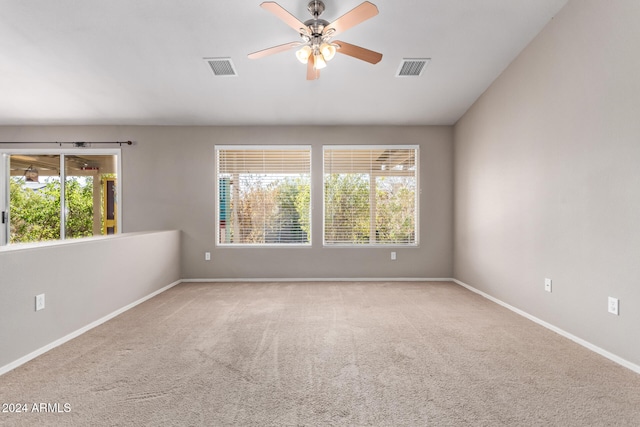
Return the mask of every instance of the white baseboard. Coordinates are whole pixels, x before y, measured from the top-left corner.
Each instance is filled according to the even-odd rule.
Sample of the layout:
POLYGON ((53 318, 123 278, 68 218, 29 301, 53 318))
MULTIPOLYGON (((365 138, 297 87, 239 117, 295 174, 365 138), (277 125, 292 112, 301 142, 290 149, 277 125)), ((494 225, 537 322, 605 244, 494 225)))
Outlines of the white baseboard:
POLYGON ((452 279, 453 282, 498 304, 536 323, 596 353, 635 372, 640 374, 640 366, 624 359, 574 335, 521 310, 506 303, 467 284, 456 279, 452 279))
POLYGON ((182 282, 180 279, 142 298, 119 309, 83 327, 57 340, 34 351, 24 356, 19 359, 4 366, 0 367, 0 376, 39 356, 56 347, 57 347, 115 317, 124 312, 171 288, 182 282))
POLYGON ((418 282, 450 282, 455 280, 451 278, 412 278, 408 277, 396 278, 382 278, 376 277, 378 278, 216 278, 206 279, 202 278, 192 279, 183 279, 182 283, 221 283, 225 282, 229 283, 244 282, 341 282, 345 281, 350 282, 384 282, 395 281, 418 282))

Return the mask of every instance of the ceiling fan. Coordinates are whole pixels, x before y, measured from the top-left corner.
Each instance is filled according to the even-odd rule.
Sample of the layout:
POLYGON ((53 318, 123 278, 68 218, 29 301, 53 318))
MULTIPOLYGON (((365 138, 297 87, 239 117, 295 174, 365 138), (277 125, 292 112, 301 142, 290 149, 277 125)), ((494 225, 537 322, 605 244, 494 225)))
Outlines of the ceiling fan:
POLYGON ((378 8, 367 0, 331 23, 318 17, 325 11, 325 6, 322 0, 313 0, 308 3, 307 9, 313 17, 303 23, 275 2, 269 1, 261 3, 261 7, 272 13, 300 34, 302 41, 291 42, 255 52, 248 55, 249 59, 257 59, 273 54, 297 48, 296 56, 300 62, 307 65, 307 80, 314 80, 319 78, 320 69, 326 67, 326 63, 332 59, 337 52, 374 64, 378 63, 382 58, 382 54, 345 42, 331 39, 335 36, 360 23, 378 14, 378 8))

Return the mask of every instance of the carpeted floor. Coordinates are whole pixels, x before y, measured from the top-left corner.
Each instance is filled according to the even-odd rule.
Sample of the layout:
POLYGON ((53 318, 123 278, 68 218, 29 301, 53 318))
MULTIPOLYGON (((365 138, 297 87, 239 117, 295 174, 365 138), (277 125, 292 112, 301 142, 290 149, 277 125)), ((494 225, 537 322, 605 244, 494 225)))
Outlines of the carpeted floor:
POLYGON ((120 425, 259 426, 299 425, 454 426, 640 426, 640 376, 453 283, 375 282, 331 283, 248 283, 179 285, 73 340, 0 377, 0 402, 7 411, 10 404, 27 404, 27 413, 0 412, 0 425, 116 426, 120 425))

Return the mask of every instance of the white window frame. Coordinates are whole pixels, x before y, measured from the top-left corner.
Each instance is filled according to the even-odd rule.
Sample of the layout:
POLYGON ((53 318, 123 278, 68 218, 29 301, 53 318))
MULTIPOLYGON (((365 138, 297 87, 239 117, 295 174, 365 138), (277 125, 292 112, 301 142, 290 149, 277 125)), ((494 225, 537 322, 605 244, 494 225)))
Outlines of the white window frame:
MULTIPOLYGON (((419 247, 420 225, 420 195, 421 191, 420 176, 420 145, 390 145, 364 144, 362 145, 324 145, 322 155, 323 172, 322 175, 322 199, 323 203, 322 212, 322 235, 323 247, 330 248, 370 248, 374 247, 395 248, 393 247, 404 248, 419 247), (414 241, 409 243, 381 243, 377 242, 371 243, 327 243, 325 239, 326 233, 326 206, 325 183, 325 177, 327 172, 325 169, 325 152, 328 150, 392 150, 394 149, 406 149, 415 150, 415 179, 416 183, 414 207, 414 241)), ((370 210, 370 226, 375 227, 375 221, 374 212, 370 210)))
MULTIPOLYGON (((90 148, 76 149, 19 149, 4 148, 0 150, 0 211, 4 212, 8 212, 9 208, 9 160, 11 155, 55 155, 60 156, 61 206, 61 216, 60 220, 61 228, 61 238, 58 240, 53 240, 46 241, 47 245, 53 242, 60 242, 65 240, 65 226, 66 220, 64 207, 65 203, 64 195, 66 176, 66 171, 64 165, 65 156, 70 155, 111 155, 116 156, 116 167, 117 173, 116 188, 116 192, 118 199, 118 208, 116 214, 116 223, 118 224, 115 234, 120 234, 122 226, 122 166, 121 157, 122 151, 120 148, 110 149, 94 149, 90 148)), ((35 245, 46 242, 36 242, 9 244, 9 230, 10 224, 8 220, 4 223, 0 223, 0 247, 10 247, 16 245, 35 245)), ((89 239, 93 237, 85 237, 72 240, 89 239)))
POLYGON ((240 145, 215 145, 215 166, 214 182, 215 188, 215 246, 226 248, 306 248, 312 247, 313 223, 312 215, 313 209, 313 173, 312 169, 313 159, 312 145, 240 145), (220 203, 219 154, 221 150, 278 150, 282 151, 291 150, 304 150, 309 152, 309 181, 310 189, 309 212, 309 223, 310 229, 308 242, 302 243, 221 243, 220 228, 220 203))

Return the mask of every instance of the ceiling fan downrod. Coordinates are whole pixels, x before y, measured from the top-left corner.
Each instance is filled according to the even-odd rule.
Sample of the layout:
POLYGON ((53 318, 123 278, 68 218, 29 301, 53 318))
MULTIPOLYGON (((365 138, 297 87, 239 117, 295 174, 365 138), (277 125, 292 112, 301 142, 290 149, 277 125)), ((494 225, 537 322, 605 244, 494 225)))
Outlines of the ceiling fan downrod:
MULTIPOLYGON (((322 36, 325 27, 329 25, 329 22, 323 19, 320 19, 319 17, 325 9, 324 3, 320 0, 313 0, 308 3, 308 8, 309 13, 314 17, 304 22, 304 24, 308 29, 310 33, 309 35, 311 39, 315 37, 317 38, 322 36)), ((304 40, 305 34, 301 34, 304 40)))
POLYGON ((324 12, 325 8, 323 1, 319 0, 313 0, 311 1, 310 1, 307 8, 310 14, 316 19, 324 12))

